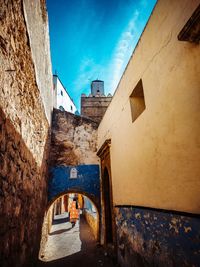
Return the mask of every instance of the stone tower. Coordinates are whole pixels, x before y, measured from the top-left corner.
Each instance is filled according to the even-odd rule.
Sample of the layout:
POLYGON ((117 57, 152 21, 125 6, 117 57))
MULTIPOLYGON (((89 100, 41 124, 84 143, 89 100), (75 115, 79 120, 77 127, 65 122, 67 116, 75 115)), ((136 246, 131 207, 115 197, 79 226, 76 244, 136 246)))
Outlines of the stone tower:
POLYGON ((81 95, 81 115, 88 117, 97 122, 100 123, 105 112, 112 99, 112 95, 110 94, 107 95, 109 96, 105 96, 104 91, 104 81, 98 80, 99 79, 92 81, 91 86, 91 93, 88 97, 84 94, 81 95))
POLYGON ((100 96, 103 96, 104 94, 104 82, 100 80, 94 80, 93 82, 92 80, 91 87, 91 92, 92 96, 98 96, 96 95, 100 96))

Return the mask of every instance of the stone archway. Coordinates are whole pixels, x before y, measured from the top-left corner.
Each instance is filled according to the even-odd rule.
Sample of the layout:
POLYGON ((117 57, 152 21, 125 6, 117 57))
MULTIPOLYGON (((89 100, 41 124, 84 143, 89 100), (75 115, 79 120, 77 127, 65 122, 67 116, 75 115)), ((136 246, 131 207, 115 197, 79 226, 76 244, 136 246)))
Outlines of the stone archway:
POLYGON ((68 195, 72 193, 80 194, 88 198, 94 206, 96 210, 96 214, 97 216, 96 220, 97 224, 96 230, 96 234, 93 233, 97 242, 100 238, 100 207, 96 201, 92 196, 87 193, 82 194, 84 193, 83 192, 79 190, 75 190, 71 189, 73 190, 67 190, 57 195, 49 201, 47 206, 45 214, 43 223, 41 241, 40 246, 39 259, 41 259, 42 260, 44 253, 45 246, 47 241, 48 234, 50 233, 50 230, 54 216, 53 204, 60 198, 63 196, 68 195))
POLYGON ((67 190, 57 195, 49 201, 47 207, 46 211, 47 213, 49 209, 54 202, 59 198, 65 195, 73 193, 78 194, 80 194, 87 197, 92 203, 95 207, 97 211, 98 215, 98 220, 99 218, 100 212, 100 208, 99 203, 97 203, 95 198, 91 195, 87 193, 80 191, 82 190, 71 189, 69 190, 67 190))
POLYGON ((78 165, 76 166, 59 166, 51 168, 50 172, 50 176, 48 188, 48 202, 50 203, 57 197, 67 192, 76 192, 87 196, 95 205, 99 212, 100 208, 100 180, 99 165, 78 165))

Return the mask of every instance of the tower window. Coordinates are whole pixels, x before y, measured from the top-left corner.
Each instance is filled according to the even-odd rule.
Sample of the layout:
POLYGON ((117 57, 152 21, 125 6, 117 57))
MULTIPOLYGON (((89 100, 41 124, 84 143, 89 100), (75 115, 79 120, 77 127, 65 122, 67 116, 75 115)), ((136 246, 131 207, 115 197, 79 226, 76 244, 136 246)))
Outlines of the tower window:
POLYGON ((142 113, 145 109, 146 107, 145 103, 143 87, 142 81, 140 78, 140 80, 137 84, 130 96, 130 104, 131 108, 132 122, 134 122, 142 113))
POLYGON ((59 108, 61 111, 65 111, 66 110, 62 107, 64 106, 59 106, 59 108))
POLYGON ((63 91, 61 91, 61 95, 63 96, 63 91))
POLYGON ((71 105, 71 110, 72 112, 73 108, 71 105))

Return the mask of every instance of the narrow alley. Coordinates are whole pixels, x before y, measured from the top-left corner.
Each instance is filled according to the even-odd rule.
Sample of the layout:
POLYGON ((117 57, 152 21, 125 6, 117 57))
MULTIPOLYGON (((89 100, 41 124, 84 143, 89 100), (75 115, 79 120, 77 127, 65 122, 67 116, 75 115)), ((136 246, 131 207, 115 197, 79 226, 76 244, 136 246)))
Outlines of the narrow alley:
POLYGON ((83 0, 79 1, 31 0, 0 0, 0 267, 200 267, 200 63, 200 0, 83 0))
POLYGON ((117 266, 115 260, 112 255, 108 255, 108 252, 103 250, 103 248, 97 243, 91 230, 91 229, 82 215, 80 215, 80 221, 77 221, 76 225, 72 229, 72 225, 69 221, 68 213, 64 213, 60 215, 56 215, 49 235, 44 254, 37 266, 40 267, 46 266, 49 267, 61 267, 68 266, 72 267, 87 266, 111 267, 117 266))

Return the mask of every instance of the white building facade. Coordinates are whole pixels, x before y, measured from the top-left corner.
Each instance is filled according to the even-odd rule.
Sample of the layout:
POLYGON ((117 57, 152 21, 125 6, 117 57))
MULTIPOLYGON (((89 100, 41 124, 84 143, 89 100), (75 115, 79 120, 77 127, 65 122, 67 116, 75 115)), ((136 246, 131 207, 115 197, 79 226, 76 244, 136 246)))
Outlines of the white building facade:
POLYGON ((78 111, 73 101, 70 96, 67 92, 66 88, 63 85, 61 81, 57 75, 53 75, 53 79, 54 103, 54 108, 59 109, 63 111, 66 111, 74 114, 78 114, 78 111))

